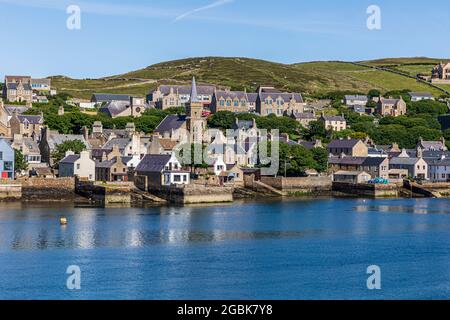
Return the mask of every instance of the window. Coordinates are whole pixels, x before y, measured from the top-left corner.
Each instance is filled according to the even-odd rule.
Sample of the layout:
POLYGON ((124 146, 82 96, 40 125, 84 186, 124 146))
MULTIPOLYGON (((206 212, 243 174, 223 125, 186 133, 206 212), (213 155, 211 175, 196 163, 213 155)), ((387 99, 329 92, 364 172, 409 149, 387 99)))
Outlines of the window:
POLYGON ((229 108, 231 105, 231 101, 229 100, 227 100, 226 104, 229 108))
POLYGON ((181 176, 179 175, 174 175, 174 182, 181 182, 181 176))
POLYGON ((76 166, 78 171, 79 169, 80 171, 80 164, 77 164, 76 166))
POLYGON ((0 152, 0 160, 3 160, 3 152, 0 152))
POLYGON ((12 171, 13 169, 13 162, 7 161, 5 161, 4 164, 4 171, 12 171))
POLYGON ((220 101, 220 106, 225 106, 225 101, 223 100, 220 101))
POLYGON ((239 107, 239 101, 234 101, 234 107, 239 107))
POLYGON ((183 181, 186 182, 187 182, 187 175, 184 175, 183 177, 183 181))

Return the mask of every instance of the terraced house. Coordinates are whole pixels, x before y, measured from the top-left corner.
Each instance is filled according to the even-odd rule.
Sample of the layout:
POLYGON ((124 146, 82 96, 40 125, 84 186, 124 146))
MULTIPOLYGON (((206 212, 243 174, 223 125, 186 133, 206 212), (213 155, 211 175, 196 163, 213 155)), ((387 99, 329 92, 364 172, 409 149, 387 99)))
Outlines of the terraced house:
POLYGON ((303 113, 305 105, 301 93, 285 93, 278 90, 272 87, 260 87, 258 91, 258 96, 256 104, 256 112, 263 116, 274 114, 281 117, 286 114, 290 115, 293 113, 303 113))
MULTIPOLYGON (((170 108, 184 106, 191 101, 192 85, 161 85, 156 89, 150 92, 148 96, 148 101, 152 104, 157 108, 164 110, 170 108)), ((199 101, 205 106, 210 106, 212 102, 213 97, 216 87, 212 85, 197 85, 197 92, 198 96, 194 98, 199 101)))
POLYGON ((218 91, 216 90, 213 96, 211 106, 211 111, 214 113, 222 111, 230 111, 236 113, 243 113, 250 112, 250 107, 249 98, 246 91, 218 91))

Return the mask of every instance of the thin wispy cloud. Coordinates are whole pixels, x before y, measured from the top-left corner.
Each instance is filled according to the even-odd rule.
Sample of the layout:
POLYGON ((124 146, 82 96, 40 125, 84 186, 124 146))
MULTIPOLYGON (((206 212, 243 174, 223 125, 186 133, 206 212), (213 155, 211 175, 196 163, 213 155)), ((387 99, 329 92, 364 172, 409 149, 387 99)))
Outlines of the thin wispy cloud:
POLYGON ((208 5, 197 8, 194 9, 186 12, 180 15, 175 18, 175 22, 178 21, 182 20, 187 17, 199 12, 209 10, 215 8, 234 2, 234 0, 218 0, 208 5))

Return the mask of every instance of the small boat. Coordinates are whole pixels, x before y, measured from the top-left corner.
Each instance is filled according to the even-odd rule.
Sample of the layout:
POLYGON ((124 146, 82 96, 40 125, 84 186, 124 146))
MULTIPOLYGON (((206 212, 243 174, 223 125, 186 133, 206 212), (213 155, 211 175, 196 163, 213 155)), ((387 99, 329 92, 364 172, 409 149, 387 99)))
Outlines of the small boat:
POLYGON ((64 218, 60 218, 60 224, 63 225, 67 225, 68 223, 68 222, 67 218, 63 217, 64 218))

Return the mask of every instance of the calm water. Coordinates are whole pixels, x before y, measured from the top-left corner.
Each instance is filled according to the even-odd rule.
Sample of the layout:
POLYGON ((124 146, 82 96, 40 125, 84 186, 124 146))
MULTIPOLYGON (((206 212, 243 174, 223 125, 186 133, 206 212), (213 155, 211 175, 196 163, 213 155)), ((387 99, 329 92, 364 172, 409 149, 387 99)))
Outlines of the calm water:
POLYGON ((0 299, 281 299, 427 299, 450 298, 450 200, 350 200, 328 199, 261 203, 239 203, 231 205, 200 207, 129 209, 34 207, 0 204, 0 299), (367 277, 366 270, 369 265, 379 265, 382 271, 382 291, 367 291, 366 283, 367 277), (81 291, 73 292, 66 288, 66 270, 69 265, 78 265, 81 269, 81 291), (67 227, 60 227, 59 218, 64 215, 70 220, 67 227))

